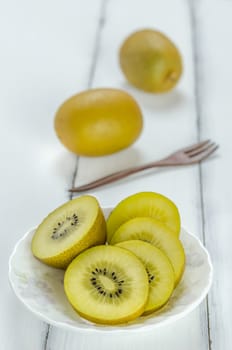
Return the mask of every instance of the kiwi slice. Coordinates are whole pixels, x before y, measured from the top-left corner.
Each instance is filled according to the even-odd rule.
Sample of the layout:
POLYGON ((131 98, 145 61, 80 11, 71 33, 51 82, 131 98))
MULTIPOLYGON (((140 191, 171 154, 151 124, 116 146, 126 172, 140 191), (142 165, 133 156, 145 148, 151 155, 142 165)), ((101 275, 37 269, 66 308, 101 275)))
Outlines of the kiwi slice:
POLYGON ((172 231, 174 235, 179 236, 180 230, 180 216, 177 208, 171 200, 164 196, 160 194, 153 192, 141 192, 130 196, 121 201, 113 210, 110 214, 107 220, 107 239, 109 243, 115 231, 125 222, 135 217, 151 217, 156 219, 161 222, 165 225, 172 231))
POLYGON ((121 225, 114 234, 111 240, 110 244, 115 244, 123 241, 132 240, 141 240, 150 243, 160 249, 164 253, 165 253, 171 262, 174 270, 175 278, 175 286, 178 283, 183 273, 185 264, 185 256, 184 249, 180 240, 171 232, 169 228, 162 223, 157 220, 153 218, 145 217, 139 217, 130 220, 121 225))
POLYGON ((174 272, 171 264, 169 260, 163 252, 149 243, 138 240, 131 240, 118 243, 116 246, 127 249, 135 254, 141 260, 145 267, 148 275, 149 283, 149 294, 147 303, 145 307, 144 314, 149 314, 158 309, 162 307, 169 299, 173 291, 174 287, 174 272))
POLYGON ((34 234, 31 245, 34 256, 43 262, 51 266, 59 268, 66 268, 69 263, 82 251, 92 246, 102 244, 106 241, 106 226, 104 217, 98 202, 94 196, 85 195, 72 200, 64 204, 49 214, 38 227, 34 234))
POLYGON ((65 292, 69 301, 75 310, 83 317, 93 322, 105 324, 116 324, 126 322, 134 319, 143 313, 148 298, 149 286, 146 270, 140 260, 132 253, 128 250, 113 246, 102 245, 88 249, 76 257, 67 268, 64 278, 64 286, 65 292))

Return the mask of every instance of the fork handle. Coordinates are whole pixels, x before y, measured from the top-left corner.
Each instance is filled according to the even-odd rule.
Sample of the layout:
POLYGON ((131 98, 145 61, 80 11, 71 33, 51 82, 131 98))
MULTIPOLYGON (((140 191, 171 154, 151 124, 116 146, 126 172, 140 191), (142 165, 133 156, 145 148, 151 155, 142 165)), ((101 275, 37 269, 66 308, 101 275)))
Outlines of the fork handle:
MULTIPOLYGON (((98 179, 85 185, 84 185, 70 189, 69 192, 80 192, 88 190, 99 187, 103 185, 108 184, 121 179, 138 172, 155 167, 167 166, 174 165, 173 161, 172 161, 168 158, 158 161, 139 166, 134 167, 124 170, 119 171, 114 173, 98 179)), ((176 162, 175 165, 177 165, 176 162)))

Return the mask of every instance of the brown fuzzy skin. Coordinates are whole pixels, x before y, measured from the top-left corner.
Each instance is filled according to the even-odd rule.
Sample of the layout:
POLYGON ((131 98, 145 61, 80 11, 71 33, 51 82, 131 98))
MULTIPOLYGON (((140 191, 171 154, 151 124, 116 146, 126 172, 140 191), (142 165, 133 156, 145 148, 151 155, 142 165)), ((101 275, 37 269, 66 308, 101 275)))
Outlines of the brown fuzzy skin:
POLYGON ((106 226, 105 219, 103 215, 102 210, 99 208, 97 216, 91 228, 85 236, 72 247, 59 254, 55 256, 43 259, 37 258, 44 263, 55 268, 66 269, 72 260, 80 253, 90 247, 97 245, 104 244, 106 240, 106 226))

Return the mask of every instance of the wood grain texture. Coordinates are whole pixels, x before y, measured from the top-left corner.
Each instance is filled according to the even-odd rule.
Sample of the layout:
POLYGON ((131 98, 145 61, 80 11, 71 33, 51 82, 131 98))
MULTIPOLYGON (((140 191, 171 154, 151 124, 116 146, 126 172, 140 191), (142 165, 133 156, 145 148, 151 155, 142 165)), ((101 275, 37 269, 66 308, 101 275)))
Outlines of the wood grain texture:
POLYGON ((232 2, 223 0, 102 0, 37 1, 23 0, 19 2, 5 2, 0 14, 1 65, 0 70, 0 112, 1 126, 0 130, 1 180, 1 196, 0 207, 2 216, 1 241, 1 272, 0 327, 1 349, 44 350, 132 349, 163 350, 230 350, 232 346, 232 336, 230 329, 232 306, 230 295, 232 284, 230 273, 232 267, 231 248, 230 217, 232 209, 232 190, 230 184, 232 176, 231 155, 232 106, 231 102, 232 54, 231 43, 232 27, 232 2), (180 210, 183 224, 196 234, 205 243, 211 254, 215 271, 213 286, 207 301, 187 317, 157 331, 134 335, 116 336, 89 335, 67 332, 50 326, 38 320, 19 303, 11 291, 7 281, 7 261, 14 244, 28 228, 37 224, 49 211, 70 198, 67 189, 72 185, 80 185, 117 170, 158 159, 183 146, 210 137, 221 145, 219 155, 199 166, 192 166, 187 168, 151 170, 89 192, 97 197, 103 206, 113 205, 126 196, 139 191, 150 190, 165 194, 176 202, 180 210), (131 93, 141 105, 145 122, 142 136, 131 148, 110 156, 94 158, 77 158, 64 149, 55 136, 52 125, 55 111, 62 101, 77 92, 90 87, 119 87, 131 93), (170 93, 161 96, 140 92, 126 83, 118 65, 118 50, 124 38, 134 30, 145 27, 153 27, 165 32, 177 45, 182 53, 184 61, 184 75, 177 88, 170 93))
MULTIPOLYGON (((199 138, 198 117, 196 106, 194 60, 192 33, 191 4, 185 1, 176 0, 171 3, 167 1, 128 1, 125 8, 123 1, 112 1, 107 2, 105 25, 102 32, 98 62, 93 82, 93 87, 104 86, 115 86, 127 90, 137 99, 143 110, 145 125, 142 136, 134 146, 126 150, 110 156, 94 158, 80 157, 75 186, 80 185, 116 170, 124 169, 131 166, 148 162, 163 157, 173 150, 195 141, 199 138), (133 30, 145 27, 155 27, 163 31, 173 39, 179 47, 183 55, 185 66, 185 74, 177 89, 167 95, 157 96, 142 93, 128 85, 124 80, 117 61, 118 50, 123 39, 133 30), (169 7, 169 12, 165 11, 169 7)), ((179 207, 184 221, 188 227, 202 238, 202 227, 201 222, 202 216, 201 199, 198 167, 188 167, 190 168, 148 171, 145 176, 140 174, 107 186, 88 192, 100 199, 101 204, 106 206, 114 204, 126 196, 139 191, 151 190, 163 193, 173 199, 179 207)), ((139 338, 135 336, 126 337, 111 336, 110 340, 100 336, 96 337, 89 337, 88 341, 81 336, 75 340, 70 336, 65 339, 66 346, 71 349, 92 347, 96 344, 101 344, 101 348, 123 349, 130 348, 139 349, 144 343, 147 349, 153 349, 155 344, 161 349, 167 349, 171 347, 175 349, 208 349, 208 328, 206 303, 186 319, 161 332, 139 338)), ((60 333, 53 338, 57 348, 60 342, 59 337, 64 340, 64 335, 60 333)))
POLYGON ((232 74, 231 62, 232 58, 232 49, 229 43, 232 33, 232 24, 231 20, 232 8, 232 1, 216 1, 200 0, 195 7, 199 58, 198 62, 199 90, 199 130, 203 138, 206 134, 220 143, 220 151, 215 160, 202 165, 201 172, 204 235, 205 243, 212 257, 214 268, 214 282, 208 300, 209 324, 210 348, 214 350, 223 349, 228 350, 232 348, 232 335, 230 331, 230 325, 232 306, 230 294, 232 289, 232 282, 230 275, 232 266, 231 247, 230 221, 232 206, 232 193, 230 182, 232 177, 231 156, 231 134, 232 126, 231 117, 232 111, 230 85, 232 74))
MULTIPOLYGON (((196 114, 194 90, 194 69, 189 9, 187 1, 175 0, 170 5, 168 1, 157 1, 145 0, 129 1, 121 14, 122 2, 110 0, 106 10, 107 17, 102 36, 101 45, 93 86, 116 86, 127 90, 137 99, 143 110, 145 124, 142 136, 134 146, 110 156, 91 158, 81 157, 75 185, 80 185, 102 175, 106 175, 113 170, 117 170, 158 159, 183 146, 193 142, 198 138, 196 124, 196 114), (168 94, 159 96, 143 93, 133 88, 126 83, 118 65, 117 58, 118 49, 122 41, 131 31, 145 26, 158 28, 173 38, 183 54, 185 69, 184 76, 177 89, 168 94), (179 17, 178 26, 174 18, 176 13, 179 17), (171 9, 168 17, 166 9, 168 5, 171 9), (129 15, 133 7, 133 16, 129 15)), ((91 192, 100 198, 102 205, 111 205, 137 190, 157 190, 173 198, 180 207, 184 221, 190 223, 190 229, 195 232, 199 232, 201 225, 199 221, 201 214, 198 210, 199 206, 199 197, 198 170, 196 166, 186 168, 149 171, 145 175, 138 174, 129 180, 127 179, 91 192), (197 212, 197 220, 193 220, 197 212)))
POLYGON ((184 319, 178 321, 174 324, 166 326, 156 330, 136 334, 118 335, 95 335, 87 334, 89 335, 80 334, 80 335, 70 332, 65 332, 58 330, 55 333, 54 328, 49 340, 47 349, 52 350, 64 350, 68 349, 71 350, 82 349, 86 350, 97 349, 125 350, 144 349, 152 350, 156 349, 160 350, 173 349, 192 349, 190 350, 202 349, 206 350, 208 346, 203 344, 202 339, 199 335, 199 329, 195 326, 199 319, 199 315, 198 311, 195 311, 184 319))
POLYGON ((85 6, 82 6, 82 1, 71 0, 67 3, 62 1, 39 1, 33 2, 26 0, 20 2, 14 1, 2 3, 0 15, 0 41, 1 45, 0 86, 0 118, 1 122, 0 135, 1 145, 0 149, 1 161, 1 196, 0 207, 2 222, 0 237, 1 243, 1 258, 0 271, 1 275, 0 326, 1 349, 8 350, 18 349, 29 350, 33 349, 37 350, 46 349, 48 326, 36 318, 19 303, 9 286, 7 277, 8 261, 9 255, 15 243, 29 228, 37 225, 52 209, 69 199, 67 190, 71 184, 72 175, 76 162, 76 158, 63 148, 56 137, 53 128, 54 113, 62 101, 79 90, 87 87, 91 67, 99 15, 101 7, 101 1, 85 0, 85 6))

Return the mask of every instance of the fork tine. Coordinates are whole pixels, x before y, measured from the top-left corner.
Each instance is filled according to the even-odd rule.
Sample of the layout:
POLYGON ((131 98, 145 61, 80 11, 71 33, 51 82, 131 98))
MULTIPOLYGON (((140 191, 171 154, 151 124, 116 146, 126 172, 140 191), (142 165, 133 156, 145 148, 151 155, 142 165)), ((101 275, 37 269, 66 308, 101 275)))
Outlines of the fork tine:
POLYGON ((190 158, 192 161, 197 162, 198 162, 208 157, 213 153, 219 148, 219 145, 215 144, 212 145, 204 151, 198 154, 191 157, 190 158))
POLYGON ((190 157, 194 156, 199 154, 213 146, 217 144, 214 142, 209 142, 209 143, 202 145, 202 146, 192 150, 192 151, 187 152, 187 155, 190 157))
POLYGON ((211 142, 211 140, 209 139, 201 142, 199 142, 194 144, 183 149, 184 152, 187 153, 199 148, 211 142))

